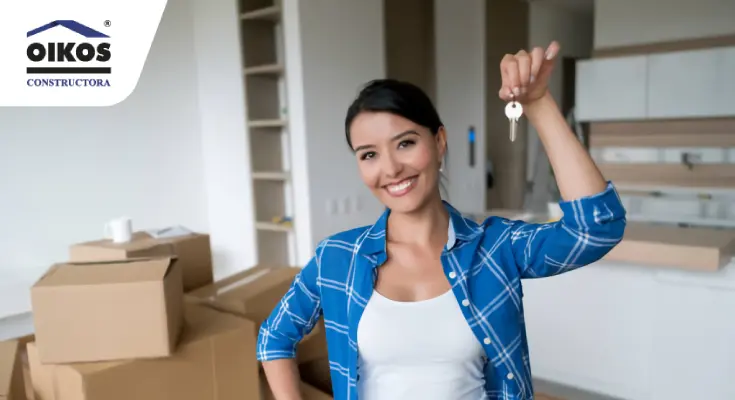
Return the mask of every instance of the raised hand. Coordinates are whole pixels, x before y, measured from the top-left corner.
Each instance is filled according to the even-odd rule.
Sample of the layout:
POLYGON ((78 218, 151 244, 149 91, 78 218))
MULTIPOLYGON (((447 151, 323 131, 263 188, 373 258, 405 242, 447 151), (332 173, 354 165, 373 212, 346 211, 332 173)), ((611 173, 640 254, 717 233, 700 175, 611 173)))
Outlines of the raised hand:
POLYGON ((525 105, 543 97, 548 92, 548 81, 553 69, 556 57, 559 53, 560 45, 553 40, 546 50, 540 47, 536 47, 529 52, 522 50, 513 55, 507 53, 500 62, 500 69, 502 80, 499 96, 502 100, 507 101, 515 100, 525 105))

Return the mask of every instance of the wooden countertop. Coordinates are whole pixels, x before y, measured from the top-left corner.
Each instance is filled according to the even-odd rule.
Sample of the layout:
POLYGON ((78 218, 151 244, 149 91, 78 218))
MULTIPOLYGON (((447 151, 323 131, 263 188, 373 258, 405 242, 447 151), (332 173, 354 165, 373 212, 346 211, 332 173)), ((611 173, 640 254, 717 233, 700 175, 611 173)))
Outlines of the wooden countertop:
MULTIPOLYGON (((709 272, 718 270, 729 263, 735 255, 735 229, 696 227, 682 227, 671 225, 643 222, 636 222, 628 221, 623 241, 606 255, 603 260, 632 263, 657 267, 709 272)), ((543 215, 511 210, 490 210, 479 219, 483 219, 489 216, 498 216, 511 219, 518 219, 531 222, 544 222, 549 219, 543 215)))

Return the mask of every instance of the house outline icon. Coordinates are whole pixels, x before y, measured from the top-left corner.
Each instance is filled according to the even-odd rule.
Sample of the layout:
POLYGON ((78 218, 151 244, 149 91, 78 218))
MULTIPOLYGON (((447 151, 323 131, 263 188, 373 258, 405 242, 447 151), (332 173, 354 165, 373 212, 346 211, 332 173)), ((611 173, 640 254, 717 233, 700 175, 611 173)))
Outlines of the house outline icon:
POLYGON ((61 26, 87 38, 109 38, 109 36, 105 34, 73 20, 55 20, 32 30, 27 32, 27 38, 48 30, 57 26, 61 26))

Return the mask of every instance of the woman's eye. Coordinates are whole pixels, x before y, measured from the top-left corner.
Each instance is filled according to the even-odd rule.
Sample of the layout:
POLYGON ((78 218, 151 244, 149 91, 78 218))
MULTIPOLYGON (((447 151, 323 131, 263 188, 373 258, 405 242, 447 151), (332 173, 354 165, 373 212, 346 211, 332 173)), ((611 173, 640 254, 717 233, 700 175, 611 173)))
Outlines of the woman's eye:
POLYGON ((400 148, 404 148, 409 147, 414 144, 415 144, 415 141, 411 140, 403 140, 405 141, 401 141, 398 146, 400 148))
POLYGON ((363 153, 360 157, 361 160, 367 160, 374 157, 375 156, 375 152, 365 152, 367 153, 363 153))

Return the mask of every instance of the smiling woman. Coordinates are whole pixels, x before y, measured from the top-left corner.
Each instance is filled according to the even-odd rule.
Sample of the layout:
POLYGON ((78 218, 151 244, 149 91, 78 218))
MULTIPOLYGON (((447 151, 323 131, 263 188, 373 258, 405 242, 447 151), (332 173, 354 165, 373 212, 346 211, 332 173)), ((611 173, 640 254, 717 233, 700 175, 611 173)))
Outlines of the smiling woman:
POLYGON ((411 213, 425 206, 427 202, 442 203, 438 188, 441 164, 446 151, 446 133, 439 116, 428 97, 418 88, 410 84, 392 80, 378 80, 368 84, 348 109, 345 124, 347 141, 357 157, 360 174, 363 181, 378 199, 389 209, 403 213, 411 213))
POLYGON ((258 354, 276 399, 302 399, 298 391, 298 371, 293 360, 297 343, 324 317, 334 396, 338 400, 447 400, 532 400, 534 395, 522 303, 521 279, 548 277, 571 271, 599 260, 621 241, 625 226, 625 211, 612 184, 606 181, 570 129, 546 87, 559 47, 554 41, 546 50, 539 48, 505 56, 500 64, 502 83, 498 97, 519 102, 538 133, 548 155, 564 200, 559 203, 564 215, 559 221, 540 225, 493 216, 479 224, 463 216, 440 196, 441 165, 447 150, 447 132, 429 97, 413 84, 392 80, 376 80, 367 84, 348 108, 345 124, 346 140, 355 157, 361 180, 387 208, 375 224, 335 234, 320 242, 311 261, 297 276, 285 297, 262 325, 258 341, 258 354))

